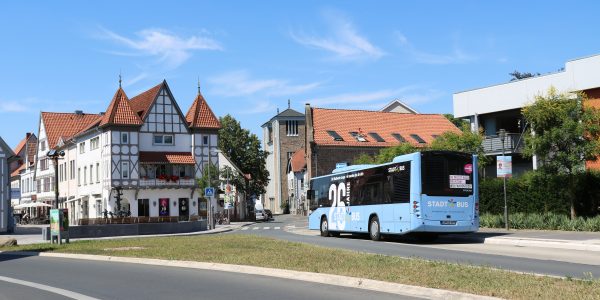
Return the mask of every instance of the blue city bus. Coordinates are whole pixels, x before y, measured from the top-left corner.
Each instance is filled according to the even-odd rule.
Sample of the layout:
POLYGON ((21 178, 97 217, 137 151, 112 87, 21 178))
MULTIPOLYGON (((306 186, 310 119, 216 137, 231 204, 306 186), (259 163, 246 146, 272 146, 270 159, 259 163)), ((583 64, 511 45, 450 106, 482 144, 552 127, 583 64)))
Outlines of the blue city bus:
POLYGON ((392 162, 378 165, 356 165, 337 168, 331 174, 311 179, 307 197, 310 204, 309 229, 320 230, 322 236, 337 236, 341 233, 369 233, 371 240, 380 240, 382 235, 402 235, 410 233, 428 239, 432 239, 443 233, 457 233, 474 232, 479 229, 479 213, 477 156, 465 153, 446 151, 423 151, 395 157, 392 162))

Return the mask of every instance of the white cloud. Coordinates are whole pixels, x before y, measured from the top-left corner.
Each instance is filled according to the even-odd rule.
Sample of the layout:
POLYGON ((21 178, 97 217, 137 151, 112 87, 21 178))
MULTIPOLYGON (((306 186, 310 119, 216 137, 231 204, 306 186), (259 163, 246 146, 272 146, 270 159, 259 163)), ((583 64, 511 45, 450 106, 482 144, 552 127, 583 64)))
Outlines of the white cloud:
POLYGON ((143 72, 144 73, 141 73, 135 77, 131 79, 127 80, 123 83, 123 87, 127 87, 132 85, 148 77, 149 76, 147 73, 143 72))
POLYGON ((128 38, 106 29, 101 28, 101 37, 108 39, 129 49, 129 51, 109 51, 108 53, 125 56, 150 56, 158 58, 158 62, 163 63, 172 68, 178 67, 190 58, 193 51, 202 50, 223 50, 221 44, 215 40, 206 36, 200 36, 182 37, 162 29, 145 29, 136 33, 137 39, 128 38))
POLYGON ((291 38, 301 44, 308 47, 326 50, 335 54, 337 58, 349 60, 368 57, 377 59, 384 55, 384 52, 358 33, 351 21, 338 14, 330 13, 326 13, 325 16, 330 28, 331 37, 323 37, 304 33, 290 32, 291 38))
POLYGON ((366 109, 380 109, 386 104, 395 99, 397 99, 407 104, 420 104, 432 101, 442 96, 442 92, 435 90, 427 89, 423 90, 416 86, 407 86, 402 88, 392 89, 387 89, 369 92, 351 93, 345 93, 321 98, 309 99, 310 105, 319 106, 336 106, 340 105, 347 107, 366 109))
POLYGON ((0 104, 0 112, 24 112, 29 110, 29 107, 21 102, 13 101, 1 101, 0 104))
POLYGON ((246 96, 259 93, 272 96, 277 96, 299 94, 312 90, 320 86, 321 83, 316 82, 298 85, 291 85, 288 80, 276 79, 252 79, 247 71, 240 70, 222 74, 209 80, 213 86, 211 89, 214 94, 229 97, 242 96, 246 96))
POLYGON ((447 54, 439 54, 431 53, 417 49, 408 39, 405 35, 398 31, 396 31, 395 34, 396 38, 404 50, 414 59, 419 63, 440 65, 447 64, 456 64, 465 63, 477 60, 477 57, 471 55, 466 53, 455 43, 451 52, 447 54))

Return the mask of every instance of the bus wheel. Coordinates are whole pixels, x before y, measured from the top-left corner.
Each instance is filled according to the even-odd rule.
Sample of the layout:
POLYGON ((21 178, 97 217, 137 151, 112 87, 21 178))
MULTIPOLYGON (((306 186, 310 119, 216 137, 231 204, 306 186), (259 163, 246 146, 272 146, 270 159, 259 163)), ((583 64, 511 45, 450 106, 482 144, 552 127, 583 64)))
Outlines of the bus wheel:
POLYGON ((380 228, 379 221, 377 216, 374 216, 371 220, 369 226, 369 230, 370 238, 374 241, 379 241, 381 238, 380 228))
POLYGON ((320 228, 320 232, 321 236, 326 237, 330 236, 330 234, 328 228, 328 223, 327 218, 323 217, 321 221, 320 228))

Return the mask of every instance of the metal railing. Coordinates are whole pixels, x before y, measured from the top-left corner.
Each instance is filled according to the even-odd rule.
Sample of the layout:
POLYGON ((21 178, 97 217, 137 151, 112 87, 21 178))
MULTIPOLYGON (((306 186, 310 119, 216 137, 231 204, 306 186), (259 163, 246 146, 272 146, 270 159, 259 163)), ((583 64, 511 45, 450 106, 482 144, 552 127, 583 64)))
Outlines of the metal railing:
POLYGON ((191 178, 192 179, 188 179, 180 178, 175 180, 167 179, 147 179, 141 178, 139 182, 141 187, 148 186, 153 186, 151 187, 158 186, 187 186, 185 187, 194 186, 195 184, 195 179, 191 178))
MULTIPOLYGON (((504 149, 505 153, 521 153, 524 145, 523 139, 521 138, 521 134, 515 133, 507 133, 504 142, 504 149)), ((486 153, 502 153, 503 144, 499 136, 485 136, 483 142, 483 148, 486 153)))

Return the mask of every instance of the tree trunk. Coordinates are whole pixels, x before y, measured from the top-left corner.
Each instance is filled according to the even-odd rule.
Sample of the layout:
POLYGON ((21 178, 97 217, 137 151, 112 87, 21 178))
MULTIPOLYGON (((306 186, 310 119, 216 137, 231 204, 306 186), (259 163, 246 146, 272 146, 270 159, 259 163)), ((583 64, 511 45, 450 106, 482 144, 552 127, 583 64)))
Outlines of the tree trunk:
POLYGON ((568 191, 569 189, 570 206, 570 210, 571 220, 572 220, 576 219, 577 215, 575 208, 576 194, 576 188, 575 184, 576 184, 575 176, 571 174, 570 177, 568 191))

